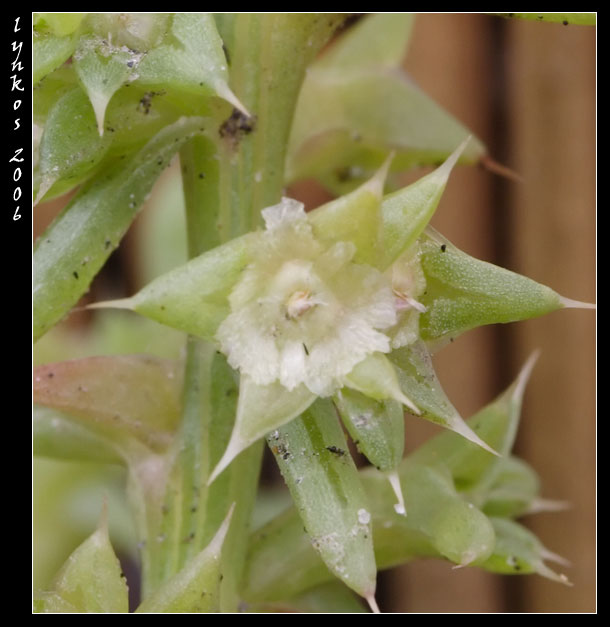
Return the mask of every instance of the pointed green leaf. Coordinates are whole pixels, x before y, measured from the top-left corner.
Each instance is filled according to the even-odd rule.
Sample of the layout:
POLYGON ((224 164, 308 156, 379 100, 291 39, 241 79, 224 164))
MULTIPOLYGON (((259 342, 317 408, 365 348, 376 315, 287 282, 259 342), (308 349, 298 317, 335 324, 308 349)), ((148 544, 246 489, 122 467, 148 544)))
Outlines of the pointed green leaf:
POLYGON ((359 70, 363 67, 370 66, 381 68, 399 68, 405 56, 414 21, 414 15, 407 13, 390 13, 388 14, 375 14, 364 17, 347 31, 316 63, 317 67, 322 68, 352 70, 359 70))
POLYGON ((493 13, 490 15, 495 15, 509 19, 526 20, 531 21, 561 23, 564 25, 596 25, 596 13, 493 13))
POLYGON ((308 218, 314 233, 320 239, 334 241, 352 241, 356 247, 355 262, 378 266, 380 255, 381 200, 383 193, 383 188, 390 161, 388 159, 374 177, 354 191, 324 205, 309 213, 308 218))
POLYGON ((377 352, 371 354, 355 366, 353 370, 345 377, 347 386, 377 400, 393 399, 403 404, 413 413, 419 415, 420 411, 410 398, 403 393, 400 387, 395 368, 385 355, 377 352))
POLYGON ((450 174, 455 164, 468 145, 468 139, 458 147, 454 151, 441 166, 431 173, 408 186, 384 197, 381 210, 382 218, 382 239, 385 252, 384 268, 389 266, 411 247, 422 233, 432 217, 437 207, 445 188, 450 174))
POLYGON ((540 481, 536 472, 524 461, 515 457, 508 457, 502 460, 496 473, 493 483, 486 492, 483 510, 486 515, 510 518, 518 517, 526 513, 537 504, 540 487, 540 481))
MULTIPOLYGON (((397 65, 407 42, 412 16, 399 15, 370 16, 352 29, 310 68, 300 94, 290 139, 286 180, 291 181, 317 176, 335 194, 345 193, 370 176, 383 162, 389 152, 395 150, 397 154, 391 169, 396 172, 418 165, 435 165, 445 159, 470 133, 418 89, 397 65)), ((463 163, 475 163, 485 153, 484 148, 478 140, 472 140, 462 158, 463 163)))
POLYGON ((165 583, 138 607, 136 613, 193 613, 218 612, 220 607, 219 591, 222 578, 221 567, 221 554, 225 538, 229 528, 233 511, 233 505, 217 532, 207 547, 194 557, 174 576, 165 583))
POLYGON ((33 452, 35 456, 59 459, 89 461, 98 461, 110 463, 123 463, 122 458, 116 450, 112 441, 90 429, 75 422, 73 418, 61 412, 42 406, 35 405, 33 409, 33 452))
POLYGON ((459 565, 480 564, 488 558, 494 547, 494 532, 489 520, 481 511, 466 501, 457 493, 450 475, 445 468, 421 465, 408 458, 401 463, 399 474, 407 512, 407 516, 399 516, 394 508, 395 496, 384 476, 373 469, 363 471, 362 478, 371 506, 374 521, 376 554, 380 568, 396 565, 415 556, 440 555, 459 565), (420 535, 414 542, 413 533, 420 535))
POLYGON ((151 357, 127 356, 96 357, 39 366, 34 371, 34 401, 39 404, 60 410, 76 418, 86 425, 90 424, 111 436, 129 434, 156 448, 167 445, 179 417, 181 401, 181 373, 176 363, 151 357))
POLYGON ((142 55, 135 54, 125 47, 125 49, 112 45, 100 37, 94 36, 80 39, 78 47, 73 56, 73 65, 81 83, 88 96, 95 113, 99 135, 104 136, 104 122, 107 105, 115 92, 123 85, 137 78, 137 63, 142 55))
POLYGON ((86 14, 84 13, 66 13, 44 12, 37 12, 33 14, 33 26, 35 32, 49 32, 58 37, 63 37, 71 34, 77 30, 86 14))
POLYGON ((435 373, 429 352, 423 341, 394 351, 388 357, 392 363, 396 372, 401 390, 417 405, 423 418, 447 428, 488 451, 493 451, 465 422, 446 396, 435 373))
POLYGON ((396 512, 405 513, 404 500, 396 470, 403 457, 404 449, 404 416, 402 404, 394 400, 377 401, 349 388, 344 388, 337 393, 333 399, 344 425, 360 452, 364 454, 372 465, 386 474, 395 491, 397 499, 396 512))
POLYGON ((495 478, 494 470, 499 471, 512 448, 519 421, 523 396, 526 384, 538 354, 533 354, 524 366, 515 381, 491 403, 483 408, 468 420, 466 424, 471 431, 501 454, 501 458, 491 454, 479 446, 455 433, 443 433, 428 441, 412 454, 411 459, 419 463, 442 463, 450 470, 457 488, 463 491, 482 491, 483 495, 495 478))
POLYGON ((376 572, 370 523, 371 517, 356 468, 347 448, 347 444, 336 415, 334 407, 330 401, 319 399, 303 416, 276 430, 267 437, 267 441, 276 459, 312 543, 331 572, 359 594, 369 600, 374 598, 376 572))
POLYGON ((160 173, 183 143, 195 134, 201 132, 201 118, 183 118, 161 131, 130 159, 121 162, 88 185, 76 196, 36 242, 34 253, 33 302, 34 338, 37 339, 62 318, 87 290, 92 280, 127 230, 160 173))
POLYGON ((241 273, 248 263, 250 247, 256 240, 255 234, 247 234, 211 250, 181 266, 155 279, 130 299, 95 304, 96 307, 113 307, 131 309, 158 322, 189 333, 205 339, 213 339, 219 325, 230 312, 228 296, 241 273))
POLYGON ((115 555, 109 540, 106 516, 104 512, 98 530, 73 552, 54 580, 51 591, 42 593, 35 602, 35 611, 46 613, 69 612, 92 613, 126 613, 128 609, 128 589, 118 560, 115 555))
POLYGON ((255 383, 246 375, 242 375, 240 385, 239 397, 235 422, 229 443, 221 459, 211 474, 209 481, 211 483, 230 463, 239 453, 271 431, 284 425, 306 410, 316 398, 303 384, 290 391, 277 382, 264 386, 255 383))
POLYGON ((496 534, 496 543, 492 554, 482 567, 491 572, 505 574, 527 574, 536 573, 551 580, 568 585, 571 585, 566 575, 556 573, 545 564, 546 560, 568 565, 566 560, 545 548, 533 533, 521 525, 511 520, 502 518, 490 518, 496 534))
POLYGON ((149 51, 138 66, 139 83, 157 86, 167 90, 179 90, 203 96, 216 95, 228 101, 235 107, 247 113, 228 86, 228 73, 227 62, 222 46, 222 41, 218 33, 212 13, 175 13, 163 44, 149 51))
POLYGON ((404 418, 402 405, 394 400, 378 401, 348 388, 343 388, 335 396, 333 400, 348 432, 358 448, 376 468, 384 472, 394 470, 402 460, 404 449, 404 418))
POLYGON ((48 113, 40 145, 39 178, 34 182, 37 189, 35 204, 41 200, 52 185, 58 182, 70 183, 81 180, 82 176, 99 164, 108 148, 109 141, 99 137, 96 128, 95 117, 85 94, 80 88, 75 88, 57 100, 48 113))
POLYGON ((428 309, 420 318, 421 338, 434 346, 454 338, 461 333, 478 326, 497 323, 505 323, 537 317, 564 307, 564 301, 553 290, 530 279, 486 262, 475 259, 458 249, 429 227, 421 240, 421 261, 427 284, 426 294, 420 300, 428 309))
POLYGON ((77 35, 73 34, 65 36, 56 36, 52 34, 41 34, 34 31, 34 35, 32 51, 33 59, 33 83, 36 84, 56 69, 60 67, 73 53, 78 41, 77 35))
MULTIPOLYGON (((387 568, 421 557, 443 557, 458 564, 481 563, 491 555, 495 540, 493 528, 486 516, 459 496, 448 473, 442 469, 419 465, 405 460, 400 467, 400 476, 406 502, 407 516, 399 515, 395 510, 395 496, 385 477, 372 468, 359 472, 366 493, 373 524, 375 556, 378 568, 387 568)), ((279 515, 252 535, 244 588, 244 598, 249 601, 280 601, 330 579, 332 575, 312 547, 296 509, 292 508, 279 515)))

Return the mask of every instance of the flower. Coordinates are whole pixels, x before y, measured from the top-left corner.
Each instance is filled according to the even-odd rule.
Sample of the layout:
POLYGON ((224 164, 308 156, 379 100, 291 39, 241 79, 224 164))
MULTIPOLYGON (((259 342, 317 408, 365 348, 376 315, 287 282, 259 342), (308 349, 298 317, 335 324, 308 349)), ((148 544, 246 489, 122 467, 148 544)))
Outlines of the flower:
POLYGON ((356 365, 374 352, 387 353, 391 350, 390 338, 383 331, 397 324, 396 299, 389 276, 366 264, 353 262, 357 247, 350 241, 329 241, 316 237, 301 202, 284 197, 280 203, 262 211, 267 229, 259 239, 251 261, 229 297, 231 312, 219 327, 216 337, 231 366, 249 376, 257 385, 268 385, 277 381, 289 391, 303 384, 315 395, 328 396, 345 384, 345 378, 356 365))

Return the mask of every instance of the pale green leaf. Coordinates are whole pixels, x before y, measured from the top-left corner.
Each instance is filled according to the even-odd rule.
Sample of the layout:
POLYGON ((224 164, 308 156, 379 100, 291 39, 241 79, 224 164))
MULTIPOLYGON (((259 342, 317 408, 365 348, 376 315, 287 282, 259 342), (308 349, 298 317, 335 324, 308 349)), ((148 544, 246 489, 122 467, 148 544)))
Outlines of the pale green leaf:
POLYGON ((94 357, 39 366, 34 369, 34 401, 39 404, 59 410, 72 416, 83 424, 98 428, 102 434, 112 437, 128 434, 155 448, 162 448, 168 445, 180 413, 181 371, 176 363, 151 357, 129 356, 94 357))
POLYGON ((222 46, 222 41, 216 28, 213 16, 209 13, 175 13, 171 19, 171 25, 163 44, 150 50, 138 66, 138 79, 141 84, 158 86, 168 90, 178 90, 203 96, 216 95, 228 101, 235 107, 247 113, 228 85, 228 66, 222 46))
POLYGON ((412 345, 404 347, 394 351, 389 355, 389 359, 393 365, 396 372, 401 390, 417 405, 423 418, 447 428, 488 451, 494 451, 465 422, 446 396, 435 373, 429 352, 423 342, 418 342, 412 345))
POLYGON ((93 112, 86 95, 80 88, 75 88, 58 99, 49 111, 40 144, 39 173, 34 182, 36 190, 35 204, 41 200, 52 185, 61 182, 71 185, 81 180, 82 176, 99 164, 108 148, 110 141, 99 137, 93 112))
POLYGON ((78 47, 73 56, 73 65, 81 83, 88 96, 95 113, 98 131, 101 137, 104 133, 104 122, 107 105, 114 94, 121 86, 136 78, 137 63, 141 55, 136 55, 128 49, 121 49, 98 37, 94 36, 80 39, 78 47))
POLYGON ((276 430, 267 437, 267 441, 276 459, 313 546, 332 573, 370 602, 374 599, 376 570, 372 541, 371 516, 356 468, 350 454, 333 405, 329 400, 319 399, 303 416, 276 430))
POLYGON ((109 540, 105 511, 98 529, 72 553, 52 583, 50 591, 43 592, 35 601, 35 611, 45 613, 75 612, 84 613, 126 613, 128 609, 128 589, 118 560, 115 555, 109 540))
POLYGON ((35 456, 59 459, 89 461, 98 461, 112 463, 122 463, 123 459, 116 450, 112 441, 97 433, 92 429, 79 424, 71 417, 59 411, 44 406, 34 405, 32 430, 33 434, 33 452, 35 456))
POLYGON ((158 176, 182 144, 195 134, 201 132, 201 118, 183 118, 166 127, 156 135, 139 151, 129 159, 119 163, 82 189, 36 242, 34 254, 33 298, 34 336, 36 340, 62 318, 87 290, 91 282, 129 227, 158 176))
POLYGON ((220 583, 222 579, 221 566, 221 554, 225 538, 229 528, 233 511, 232 506, 225 519, 207 547, 194 557, 175 575, 166 582, 140 605, 136 611, 138 613, 203 613, 220 611, 220 583))
POLYGON ((556 573, 546 565, 544 561, 552 561, 564 565, 570 565, 565 559, 547 550, 533 533, 521 525, 511 520, 502 518, 490 518, 496 534, 496 541, 493 553, 486 562, 482 564, 483 568, 495 573, 508 574, 527 574, 536 573, 555 582, 571 585, 566 575, 556 573))
POLYGON ((482 501, 487 490, 493 482, 497 472, 501 472, 502 465, 512 449, 519 421, 523 396, 526 385, 537 357, 536 352, 526 362, 514 382, 491 403, 485 406, 465 423, 471 432, 484 441, 503 457, 497 457, 456 433, 442 433, 422 445, 410 458, 416 462, 429 464, 442 463, 449 469, 458 490, 478 494, 478 500, 482 501))
POLYGON ((110 308, 131 309, 162 324, 190 333, 204 339, 213 339, 219 325, 230 312, 228 297, 240 275, 247 265, 249 260, 250 247, 255 238, 254 234, 246 234, 195 258, 183 265, 155 279, 131 298, 94 304, 96 308, 110 308))
POLYGON ((491 264, 474 258, 459 250, 429 226, 421 240, 421 261, 427 287, 426 292, 420 300, 428 309, 420 318, 421 338, 433 346, 441 344, 468 330, 482 325, 511 322, 540 316, 567 306, 562 298, 551 289, 528 278, 491 264))

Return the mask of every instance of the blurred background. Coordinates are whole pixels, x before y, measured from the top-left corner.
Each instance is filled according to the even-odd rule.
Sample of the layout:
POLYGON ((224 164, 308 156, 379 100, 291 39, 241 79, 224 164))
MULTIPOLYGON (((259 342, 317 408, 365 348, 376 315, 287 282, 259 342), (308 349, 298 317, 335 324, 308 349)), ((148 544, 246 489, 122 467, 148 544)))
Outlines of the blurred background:
MULTIPOLYGON (((457 167, 431 224, 466 253, 524 274, 575 300, 595 302, 596 112, 596 28, 512 21, 475 14, 421 14, 416 20, 405 68, 424 91, 469 128, 487 145, 491 156, 523 177, 521 182, 510 181, 481 168, 457 167)), ((542 352, 526 393, 516 452, 540 473, 543 497, 570 503, 568 510, 536 514, 523 520, 549 549, 569 559, 573 566, 565 570, 574 587, 566 587, 537 576, 503 577, 472 568, 453 570, 448 562, 424 561, 383 572, 379 575, 378 602, 383 612, 592 612, 596 611, 596 482, 595 313, 569 309, 529 322, 481 328, 467 333, 434 357, 437 372, 447 394, 465 418, 493 399, 510 383, 529 354, 538 347, 542 352)), ((34 587, 44 587, 69 554, 95 527, 104 493, 109 497, 112 535, 134 594, 138 559, 123 495, 124 475, 122 469, 37 459, 34 464, 34 587)), ((130 295, 161 272, 186 261, 178 168, 172 167, 159 180, 150 201, 85 298, 91 301, 130 295), (170 239, 175 245, 157 245, 170 239)), ((122 312, 75 313, 35 345, 36 364, 97 354, 148 352, 171 358, 181 355, 182 335, 122 312)), ((287 190, 311 209, 331 198, 317 184, 306 182, 287 190)), ((432 424, 407 416, 407 452, 438 431, 432 424)), ((287 500, 278 473, 266 462, 262 482, 274 508, 287 500)), ((38 236, 67 201, 65 197, 34 208, 34 235, 38 236)), ((421 177, 425 170, 410 173, 405 181, 421 177)))

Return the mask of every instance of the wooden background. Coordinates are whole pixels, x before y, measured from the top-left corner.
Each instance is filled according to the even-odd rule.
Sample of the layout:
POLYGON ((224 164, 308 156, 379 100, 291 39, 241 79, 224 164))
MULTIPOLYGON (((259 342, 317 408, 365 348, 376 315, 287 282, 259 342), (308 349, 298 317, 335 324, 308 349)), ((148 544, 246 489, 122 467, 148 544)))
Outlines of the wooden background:
MULTIPOLYGON (((573 299, 595 302, 596 36, 594 28, 501 20, 486 15, 418 15, 405 67, 423 89, 476 133, 488 146, 493 157, 523 175, 524 183, 508 182, 481 170, 457 168, 432 223, 457 246, 475 256, 518 271, 573 299)), ((595 311, 566 310, 532 321, 473 330, 437 355, 437 372, 451 400, 466 417, 506 387, 535 348, 543 350, 526 393, 517 450, 540 474, 544 497, 568 501, 572 507, 565 512, 540 514, 523 519, 550 549, 568 558, 573 566, 564 570, 575 586, 568 587, 536 577, 500 577, 472 569, 454 570, 443 562, 422 562, 399 568, 382 577, 384 611, 411 612, 594 612, 596 607, 596 498, 595 311)), ((415 419, 409 425, 407 447, 413 446, 428 430, 415 419)))
MULTIPOLYGON (((595 303, 596 37, 594 28, 510 21, 474 14, 426 14, 418 16, 405 68, 428 94, 473 130, 485 142, 494 158, 524 176, 522 184, 504 180, 482 169, 456 168, 432 224, 467 253, 524 274, 571 298, 595 303)), ((495 397, 511 381, 529 354, 538 347, 542 352, 526 394, 517 450, 541 475, 544 497, 570 502, 571 508, 565 512, 540 514, 524 519, 548 548, 570 559, 572 567, 564 570, 575 586, 569 588, 537 576, 502 577, 474 569, 452 570, 450 563, 426 560, 380 574, 378 599, 383 612, 594 612, 596 607, 595 312, 568 309, 534 321, 478 329, 463 336, 435 357, 439 378, 457 408, 466 418, 495 397)), ((407 422, 407 450, 412 450, 435 429, 414 417, 407 422)), ((54 202, 37 208, 36 233, 45 226, 60 205, 54 202)), ((326 199, 319 189, 293 190, 312 207, 326 199)))

